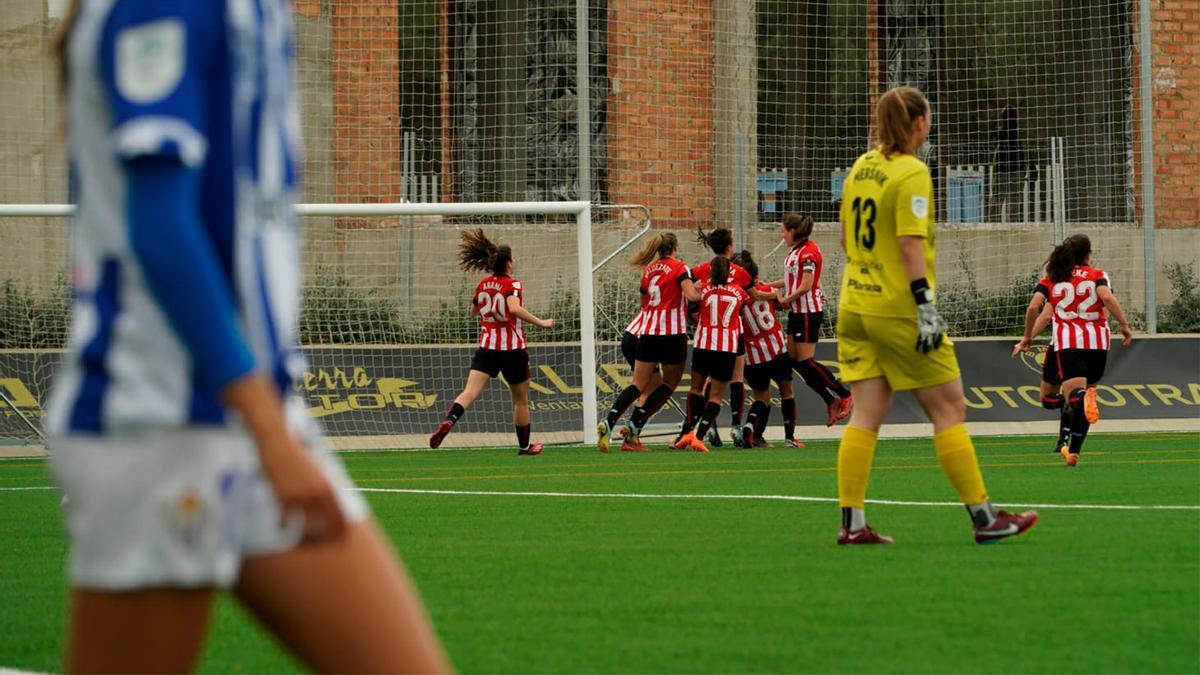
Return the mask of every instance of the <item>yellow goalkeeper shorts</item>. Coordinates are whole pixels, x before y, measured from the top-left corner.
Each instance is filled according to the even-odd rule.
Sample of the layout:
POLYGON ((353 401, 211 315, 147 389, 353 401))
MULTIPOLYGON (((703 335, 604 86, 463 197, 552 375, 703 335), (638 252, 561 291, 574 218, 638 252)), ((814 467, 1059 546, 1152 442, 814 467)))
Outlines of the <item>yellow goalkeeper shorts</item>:
POLYGON ((881 377, 885 378, 893 390, 901 391, 935 386, 953 380, 961 376, 952 341, 947 336, 936 349, 924 355, 916 350, 918 332, 915 318, 899 318, 868 316, 841 309, 837 315, 838 360, 840 365, 839 378, 848 383, 881 377))

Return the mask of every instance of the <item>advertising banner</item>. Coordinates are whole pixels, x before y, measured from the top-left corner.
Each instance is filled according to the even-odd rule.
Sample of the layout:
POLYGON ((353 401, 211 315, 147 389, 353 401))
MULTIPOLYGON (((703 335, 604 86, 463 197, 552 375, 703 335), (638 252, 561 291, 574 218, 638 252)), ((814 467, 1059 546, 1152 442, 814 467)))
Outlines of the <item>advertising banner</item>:
MULTIPOLYGON (((435 427, 465 382, 474 345, 414 347, 306 348, 309 368, 297 386, 312 415, 321 419, 330 435, 341 436, 426 433, 435 427)), ((1197 418, 1200 414, 1200 337, 1138 338, 1129 348, 1114 344, 1097 395, 1106 419, 1197 418)), ((1044 421, 1048 414, 1040 405, 1038 384, 1046 348, 1044 343, 1014 360, 1010 356, 1013 338, 958 340, 955 345, 963 373, 969 422, 1009 422, 1044 421)), ((558 344, 530 346, 531 378, 530 404, 535 428, 544 431, 579 430, 582 416, 578 345, 558 344)), ((38 425, 58 352, 0 351, 0 389, 22 413, 38 425)), ((494 382, 462 421, 462 432, 511 432, 511 401, 502 382, 494 382)), ((603 409, 629 381, 630 369, 621 358, 616 345, 601 345, 598 351, 597 395, 603 409)), ((799 425, 824 425, 825 413, 822 401, 796 376, 794 382, 799 425)), ((925 421, 913 396, 899 393, 887 421, 893 424, 925 421)), ((30 432, 9 406, 0 400, 0 437, 27 436, 30 432)), ((667 406, 654 422, 679 423, 689 381, 686 376, 676 393, 675 406, 667 406)), ((816 357, 837 372, 835 343, 820 343, 816 357)), ((773 403, 779 404, 779 392, 772 388, 773 403)), ((777 410, 772 416, 773 425, 782 421, 777 410)))

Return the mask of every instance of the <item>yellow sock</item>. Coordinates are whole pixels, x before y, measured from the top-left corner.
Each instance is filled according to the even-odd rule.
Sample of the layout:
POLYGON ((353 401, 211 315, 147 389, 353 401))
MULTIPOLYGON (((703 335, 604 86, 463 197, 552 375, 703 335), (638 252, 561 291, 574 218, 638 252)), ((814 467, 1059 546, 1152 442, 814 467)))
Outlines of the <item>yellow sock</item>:
POLYGON ((838 454, 838 476, 839 500, 841 508, 852 508, 863 509, 872 462, 877 440, 877 433, 852 426, 847 426, 841 439, 838 454))
POLYGON ((964 424, 959 424, 934 435, 934 446, 941 466, 958 493, 962 502, 969 505, 985 502, 988 498, 972 441, 964 424))

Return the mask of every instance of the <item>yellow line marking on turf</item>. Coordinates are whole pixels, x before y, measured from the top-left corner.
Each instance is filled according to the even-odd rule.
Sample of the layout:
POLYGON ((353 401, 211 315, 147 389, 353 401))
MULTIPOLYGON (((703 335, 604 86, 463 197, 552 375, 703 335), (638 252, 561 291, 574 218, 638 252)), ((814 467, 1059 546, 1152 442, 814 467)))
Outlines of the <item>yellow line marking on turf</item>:
MULTIPOLYGON (((384 478, 368 478, 358 481, 364 483, 395 483, 400 482, 461 481, 562 478, 665 476, 692 475, 723 475, 777 473, 815 473, 836 471, 836 466, 820 467, 786 467, 731 469, 696 469, 641 471, 570 472, 562 473, 491 474, 456 476, 407 476, 384 478)), ((1200 458, 1181 458, 1177 459, 1121 460, 1085 462, 1091 466, 1142 464, 1200 463, 1200 458)), ((1061 463, 1051 462, 1009 462, 980 464, 984 468, 1059 468, 1061 463)), ((875 470, 901 470, 940 469, 940 465, 936 463, 923 464, 877 465, 875 470)))

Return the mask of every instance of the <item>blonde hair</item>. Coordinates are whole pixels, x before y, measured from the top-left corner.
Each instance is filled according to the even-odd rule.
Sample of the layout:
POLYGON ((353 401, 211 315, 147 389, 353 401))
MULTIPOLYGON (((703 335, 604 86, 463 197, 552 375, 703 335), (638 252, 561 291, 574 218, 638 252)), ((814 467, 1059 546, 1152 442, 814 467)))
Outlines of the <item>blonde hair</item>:
POLYGON ((49 47, 49 51, 57 63, 60 90, 65 91, 69 78, 68 50, 71 33, 78 20, 82 4, 80 0, 71 0, 63 20, 57 29, 49 47))
POLYGON ((901 86, 887 91, 880 99, 877 105, 875 119, 876 134, 883 154, 887 158, 893 153, 907 153, 913 148, 916 134, 915 121, 917 117, 929 117, 929 103, 923 94, 915 87, 901 86))
POLYGON ((677 246, 678 241, 675 234, 668 232, 655 234, 647 242, 631 259, 631 265, 635 267, 642 267, 657 259, 661 259, 670 256, 677 246))

